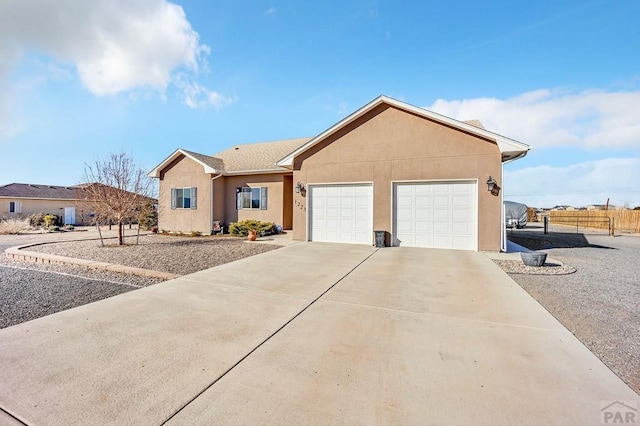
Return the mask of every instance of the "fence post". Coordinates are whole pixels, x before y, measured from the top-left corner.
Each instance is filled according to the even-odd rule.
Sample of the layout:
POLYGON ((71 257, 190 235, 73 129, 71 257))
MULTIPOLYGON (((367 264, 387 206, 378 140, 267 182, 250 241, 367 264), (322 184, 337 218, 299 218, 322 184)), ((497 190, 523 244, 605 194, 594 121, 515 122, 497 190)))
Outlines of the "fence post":
POLYGON ((544 226, 544 233, 545 235, 548 234, 548 222, 549 218, 548 216, 544 216, 543 218, 544 226))
POLYGON ((615 232, 615 218, 611 217, 610 218, 610 236, 614 236, 615 232))

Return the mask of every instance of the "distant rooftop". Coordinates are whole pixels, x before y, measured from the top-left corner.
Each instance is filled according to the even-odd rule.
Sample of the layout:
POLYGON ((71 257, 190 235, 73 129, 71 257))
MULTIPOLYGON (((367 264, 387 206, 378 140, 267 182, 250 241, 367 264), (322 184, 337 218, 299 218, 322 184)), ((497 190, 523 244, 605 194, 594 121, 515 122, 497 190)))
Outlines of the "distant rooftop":
POLYGON ((0 197, 25 198, 61 199, 70 200, 78 199, 77 191, 79 187, 75 186, 62 186, 38 184, 15 183, 11 183, 0 187, 0 197))

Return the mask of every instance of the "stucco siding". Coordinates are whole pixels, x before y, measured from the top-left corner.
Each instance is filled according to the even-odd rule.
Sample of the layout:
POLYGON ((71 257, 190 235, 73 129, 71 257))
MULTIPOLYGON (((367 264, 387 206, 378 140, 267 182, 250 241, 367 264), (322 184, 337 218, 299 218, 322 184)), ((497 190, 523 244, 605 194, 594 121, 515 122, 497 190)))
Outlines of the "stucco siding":
MULTIPOLYGON (((311 149, 297 157, 294 163, 294 180, 306 184, 372 182, 374 192, 374 228, 392 233, 392 183, 398 181, 474 180, 478 182, 478 250, 498 251, 500 247, 500 197, 492 196, 483 184, 491 174, 501 185, 502 179, 501 153, 495 143, 434 122, 383 104, 311 149)), ((307 239, 307 201, 303 194, 294 194, 294 239, 307 239)))
POLYGON ((201 165, 186 157, 182 156, 164 169, 160 179, 159 188, 159 222, 158 226, 161 230, 186 232, 197 231, 207 234, 211 232, 212 219, 211 214, 211 178, 209 174, 205 174, 201 165), (171 188, 197 188, 197 209, 185 209, 181 208, 171 209, 171 188))
POLYGON ((284 174, 257 174, 255 175, 231 176, 225 177, 225 191, 226 195, 225 210, 225 220, 227 224, 248 219, 251 219, 274 223, 282 226, 284 218, 283 207, 285 201, 284 192, 284 174), (241 188, 243 187, 258 188, 263 187, 267 187, 267 210, 255 209, 236 209, 236 188, 241 188))
POLYGON ((90 209, 82 203, 76 200, 64 200, 58 199, 54 200, 40 199, 28 199, 17 197, 2 197, 0 200, 0 218, 25 218, 32 214, 42 213, 55 215, 64 219, 64 207, 75 207, 75 225, 86 225, 91 224, 90 209), (21 208, 19 213, 10 212, 10 202, 21 202, 21 208))

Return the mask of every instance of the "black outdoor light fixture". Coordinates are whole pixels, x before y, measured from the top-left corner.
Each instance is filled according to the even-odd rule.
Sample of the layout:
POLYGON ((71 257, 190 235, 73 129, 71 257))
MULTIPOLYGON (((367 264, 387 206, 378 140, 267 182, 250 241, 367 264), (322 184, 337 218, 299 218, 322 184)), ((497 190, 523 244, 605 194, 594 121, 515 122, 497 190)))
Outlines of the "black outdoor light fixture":
POLYGON ((490 175, 487 181, 488 191, 493 192, 495 189, 497 185, 497 183, 490 175))
POLYGON ((304 185, 302 183, 298 182, 297 181, 295 188, 295 192, 297 193, 301 193, 302 190, 304 190, 304 185))
POLYGON ((498 195, 500 190, 500 188, 495 180, 490 176, 489 177, 486 183, 488 191, 493 195, 498 195))

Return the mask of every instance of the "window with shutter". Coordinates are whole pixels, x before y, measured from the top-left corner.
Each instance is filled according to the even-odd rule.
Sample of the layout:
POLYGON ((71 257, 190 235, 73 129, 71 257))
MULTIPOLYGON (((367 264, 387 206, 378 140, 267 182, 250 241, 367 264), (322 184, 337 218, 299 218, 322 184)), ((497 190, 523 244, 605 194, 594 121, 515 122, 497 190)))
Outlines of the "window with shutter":
POLYGON ((187 188, 171 188, 171 209, 197 209, 197 187, 189 187, 187 188))
POLYGON ((268 188, 266 187, 261 187, 260 190, 260 209, 263 210, 267 210, 267 192, 268 188))
POLYGON ((236 188, 236 210, 249 209, 254 209, 267 210, 267 187, 258 187, 254 188, 248 187, 242 187, 240 188, 236 188))

